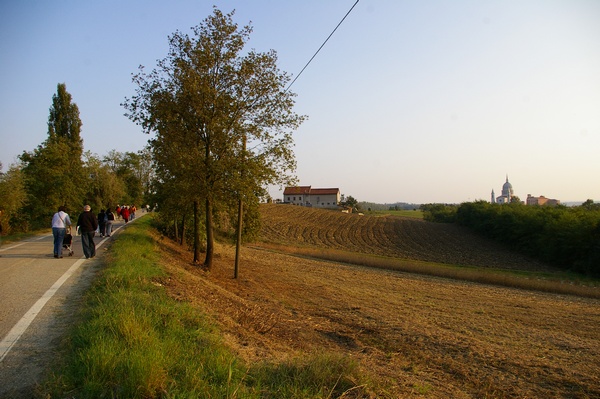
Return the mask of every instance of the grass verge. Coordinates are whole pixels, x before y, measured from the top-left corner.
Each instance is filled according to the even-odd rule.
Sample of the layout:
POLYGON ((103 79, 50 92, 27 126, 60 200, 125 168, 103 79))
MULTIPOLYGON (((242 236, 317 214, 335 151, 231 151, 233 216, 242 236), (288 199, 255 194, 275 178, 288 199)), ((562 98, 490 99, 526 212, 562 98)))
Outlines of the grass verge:
POLYGON ((40 396, 46 398, 76 397, 81 398, 258 398, 271 397, 294 398, 318 398, 341 397, 356 386, 356 365, 348 359, 337 355, 322 354, 281 364, 265 362, 257 365, 248 365, 238 358, 224 345, 219 330, 207 316, 189 304, 177 301, 169 297, 160 283, 167 276, 161 265, 160 254, 150 233, 152 218, 146 217, 128 226, 113 244, 107 258, 107 265, 86 296, 79 320, 68 337, 53 372, 40 390, 40 396))
POLYGON ((259 248, 318 259, 397 271, 434 276, 494 285, 560 294, 565 294, 600 299, 600 288, 598 280, 587 278, 577 275, 562 272, 558 273, 548 273, 480 268, 481 267, 469 267, 387 257, 330 249, 302 247, 263 242, 255 245, 259 248))
POLYGON ((365 213, 369 215, 380 216, 389 216, 387 215, 395 216, 406 217, 418 219, 424 219, 423 211, 419 210, 375 210, 373 211, 368 211, 365 213))

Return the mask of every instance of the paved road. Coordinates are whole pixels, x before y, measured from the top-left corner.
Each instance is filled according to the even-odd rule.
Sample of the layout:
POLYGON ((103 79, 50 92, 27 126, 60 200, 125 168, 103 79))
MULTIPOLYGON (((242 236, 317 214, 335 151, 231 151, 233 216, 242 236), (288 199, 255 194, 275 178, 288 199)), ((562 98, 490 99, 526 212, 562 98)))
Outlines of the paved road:
MULTIPOLYGON (((67 256, 66 250, 62 259, 54 259, 53 254, 53 239, 51 233, 15 243, 3 244, 0 250, 0 398, 32 397, 32 391, 43 376, 49 361, 56 350, 67 327, 72 321, 81 297, 102 265, 105 252, 109 242, 115 238, 115 233, 109 238, 96 237, 97 257, 87 260, 83 255, 80 237, 74 236, 73 243, 74 256, 67 256)), ((123 222, 116 222, 114 228, 116 233, 124 226, 123 222)))

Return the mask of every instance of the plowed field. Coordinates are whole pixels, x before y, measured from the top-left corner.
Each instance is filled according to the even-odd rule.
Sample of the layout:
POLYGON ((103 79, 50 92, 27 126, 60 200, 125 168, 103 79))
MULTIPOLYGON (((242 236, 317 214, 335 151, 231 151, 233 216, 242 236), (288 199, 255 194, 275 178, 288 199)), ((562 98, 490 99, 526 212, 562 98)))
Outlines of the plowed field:
POLYGON ((338 211, 288 205, 263 205, 261 209, 262 221, 262 238, 267 241, 284 244, 303 245, 324 248, 328 248, 407 259, 452 264, 511 269, 534 270, 550 270, 547 266, 507 250, 499 245, 478 236, 461 227, 452 224, 432 223, 418 219, 393 216, 361 216, 357 214, 346 214, 338 211))
MULTIPOLYGON (((161 281, 173 297, 193 304, 213 316, 230 346, 249 363, 264 361, 274 362, 324 353, 340 354, 357 362, 360 377, 355 390, 347 393, 346 398, 600 398, 600 300, 527 291, 315 260, 248 247, 243 248, 238 279, 233 279, 234 247, 218 245, 213 269, 207 271, 190 264, 190 252, 167 240, 158 240, 170 278, 161 281)), ((531 263, 451 226, 430 224, 416 220, 368 217, 280 205, 262 207, 264 231, 272 241, 289 242, 446 262, 487 265, 486 258, 504 267, 527 267, 531 263), (513 260, 497 262, 507 257, 513 260)))

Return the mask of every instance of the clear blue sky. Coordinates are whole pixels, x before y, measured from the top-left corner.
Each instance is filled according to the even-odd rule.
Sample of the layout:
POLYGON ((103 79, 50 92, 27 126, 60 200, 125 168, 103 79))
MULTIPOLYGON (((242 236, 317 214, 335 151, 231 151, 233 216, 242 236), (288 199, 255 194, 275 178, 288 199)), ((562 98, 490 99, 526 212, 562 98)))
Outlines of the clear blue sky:
MULTIPOLYGON (((315 187, 339 187, 342 193, 369 202, 459 202, 488 199, 493 188, 498 196, 507 173, 517 196, 540 195, 565 201, 593 199, 600 202, 600 0, 399 1, 362 0, 291 89, 298 94, 296 111, 310 118, 295 134, 298 182, 315 187)), ((131 78, 140 64, 150 69, 168 53, 167 37, 177 30, 185 32, 211 14, 213 3, 224 12, 236 10, 234 19, 240 26, 251 22, 254 28, 249 46, 260 51, 277 50, 281 69, 296 76, 356 0, 312 1, 153 1, 25 1, 0 1, 0 159, 5 169, 24 151, 31 151, 46 139, 49 108, 58 83, 65 83, 80 111, 84 149, 102 156, 114 149, 121 152, 140 150, 150 138, 125 117, 121 102, 135 93, 131 78)))

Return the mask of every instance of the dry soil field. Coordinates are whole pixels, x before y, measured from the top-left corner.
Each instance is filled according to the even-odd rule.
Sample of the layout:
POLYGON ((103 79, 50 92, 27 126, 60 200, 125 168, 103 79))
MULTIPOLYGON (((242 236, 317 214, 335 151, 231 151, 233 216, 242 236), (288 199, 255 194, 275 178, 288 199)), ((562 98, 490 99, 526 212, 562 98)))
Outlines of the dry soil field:
MULTIPOLYGON (((228 342, 242 357, 251 362, 267 359, 275 361, 325 352, 341 354, 355 360, 367 384, 349 393, 349 397, 411 398, 600 398, 600 301, 596 300, 531 292, 313 260, 265 250, 255 246, 243 248, 239 279, 233 279, 233 247, 219 246, 215 267, 210 271, 204 271, 190 264, 190 254, 167 240, 161 240, 171 277, 162 281, 173 297, 190 302, 212 315, 220 326, 228 342)), ((434 225, 424 222, 341 214, 280 205, 262 207, 265 237, 283 243, 297 242, 320 246, 330 246, 417 259, 516 268, 543 266, 509 253, 452 226, 434 225)))

